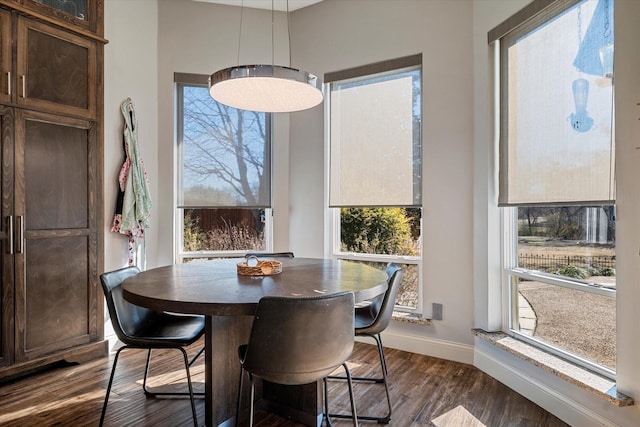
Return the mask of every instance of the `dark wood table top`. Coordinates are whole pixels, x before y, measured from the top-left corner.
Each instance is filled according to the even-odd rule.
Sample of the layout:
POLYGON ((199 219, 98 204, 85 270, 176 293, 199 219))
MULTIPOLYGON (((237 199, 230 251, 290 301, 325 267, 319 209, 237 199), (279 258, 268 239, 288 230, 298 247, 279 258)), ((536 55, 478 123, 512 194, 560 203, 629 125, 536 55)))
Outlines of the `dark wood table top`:
POLYGON ((206 261, 198 261, 151 269, 128 279, 123 284, 123 292, 125 299, 135 304, 157 310, 216 316, 254 315, 258 300, 264 296, 309 296, 346 291, 354 291, 356 302, 372 298, 384 292, 387 285, 387 277, 385 272, 363 264, 349 261, 307 258, 278 259, 283 262, 283 270, 280 274, 258 277, 238 275, 236 264, 245 260, 236 258, 206 261))

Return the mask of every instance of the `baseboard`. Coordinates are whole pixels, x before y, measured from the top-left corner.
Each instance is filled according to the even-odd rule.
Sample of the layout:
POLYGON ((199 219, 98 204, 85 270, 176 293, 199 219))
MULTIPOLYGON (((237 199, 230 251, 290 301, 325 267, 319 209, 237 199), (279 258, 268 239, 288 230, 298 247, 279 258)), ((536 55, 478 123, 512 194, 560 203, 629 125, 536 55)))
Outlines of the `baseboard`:
MULTIPOLYGON (((474 365, 491 376, 572 426, 589 427, 615 426, 619 425, 583 404, 571 398, 567 394, 549 386, 546 382, 540 380, 546 377, 547 373, 532 365, 528 367, 518 366, 524 361, 514 358, 513 363, 505 363, 504 359, 496 356, 476 346, 474 365)), ((506 359, 513 356, 505 355, 506 359)))
MULTIPOLYGON (((426 337, 401 333, 397 331, 391 331, 387 329, 382 335, 383 346, 409 352, 445 359, 467 364, 473 364, 474 356, 474 349, 473 345, 469 345, 426 337)), ((369 344, 372 340, 362 339, 358 339, 369 344)))
MULTIPOLYGON (((473 365, 572 426, 589 427, 614 427, 640 425, 637 411, 634 406, 624 408, 618 407, 542 370, 537 367, 487 343, 477 339, 474 345, 469 345, 400 332, 392 329, 388 329, 382 334, 383 346, 410 352, 473 365)), ((372 340, 364 338, 357 339, 368 344, 373 344, 372 340)))

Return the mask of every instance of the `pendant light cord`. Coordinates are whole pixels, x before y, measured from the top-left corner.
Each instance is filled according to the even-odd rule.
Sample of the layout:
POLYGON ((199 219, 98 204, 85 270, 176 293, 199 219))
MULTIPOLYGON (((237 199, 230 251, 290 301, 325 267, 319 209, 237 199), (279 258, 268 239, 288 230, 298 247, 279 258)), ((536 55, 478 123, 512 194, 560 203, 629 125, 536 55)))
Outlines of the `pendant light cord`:
MULTIPOLYGON (((289 67, 291 67, 291 28, 290 21, 289 4, 289 0, 286 0, 286 12, 287 24, 288 46, 288 51, 289 67)), ((275 30, 274 29, 275 25, 274 12, 275 8, 274 7, 274 0, 272 0, 271 21, 271 38, 272 60, 272 65, 275 65, 275 51, 274 34, 275 30)))
POLYGON ((288 41, 289 66, 291 67, 292 65, 291 44, 291 28, 290 21, 289 4, 289 0, 286 0, 287 23, 288 41))
POLYGON ((243 20, 244 4, 244 0, 242 0, 241 5, 240 21, 239 32, 238 42, 237 57, 237 63, 238 67, 240 65, 240 61, 239 59, 240 55, 241 43, 242 30, 243 20))

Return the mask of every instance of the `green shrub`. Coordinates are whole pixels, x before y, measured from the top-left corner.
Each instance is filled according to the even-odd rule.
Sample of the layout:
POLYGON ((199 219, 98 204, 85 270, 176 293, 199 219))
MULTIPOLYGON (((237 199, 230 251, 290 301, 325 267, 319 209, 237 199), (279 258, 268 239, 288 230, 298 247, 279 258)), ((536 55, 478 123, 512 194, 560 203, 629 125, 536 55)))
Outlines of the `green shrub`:
POLYGON ((341 232, 342 250, 363 253, 412 255, 416 254, 411 233, 410 219, 403 208, 341 208, 341 232))
POLYGON ((585 279, 590 276, 588 270, 583 268, 572 265, 567 266, 557 270, 555 274, 569 277, 577 279, 585 279))
POLYGON ((592 275, 597 276, 611 276, 611 277, 616 275, 615 268, 603 267, 601 268, 595 269, 592 275))

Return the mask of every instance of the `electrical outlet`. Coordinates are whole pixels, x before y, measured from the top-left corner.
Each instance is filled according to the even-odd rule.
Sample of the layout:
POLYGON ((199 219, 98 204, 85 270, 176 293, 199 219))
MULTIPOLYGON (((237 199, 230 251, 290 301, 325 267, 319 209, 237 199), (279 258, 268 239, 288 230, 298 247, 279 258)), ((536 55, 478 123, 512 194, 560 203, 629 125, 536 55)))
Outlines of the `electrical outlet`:
POLYGON ((432 303, 432 320, 443 320, 443 305, 438 303, 432 303))

